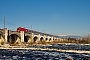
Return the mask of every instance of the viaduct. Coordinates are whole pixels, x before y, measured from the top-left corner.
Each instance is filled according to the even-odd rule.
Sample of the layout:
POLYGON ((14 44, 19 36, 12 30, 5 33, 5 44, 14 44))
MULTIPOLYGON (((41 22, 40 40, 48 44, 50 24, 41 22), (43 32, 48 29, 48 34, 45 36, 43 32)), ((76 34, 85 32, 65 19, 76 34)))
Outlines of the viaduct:
POLYGON ((30 43, 30 42, 37 43, 44 41, 47 42, 51 42, 55 40, 63 40, 58 36, 49 34, 36 31, 32 30, 31 31, 30 29, 28 33, 26 33, 23 31, 18 32, 10 30, 9 31, 6 27, 5 29, 0 29, 0 44, 3 40, 3 42, 12 44, 15 43, 21 43, 25 42, 30 43))

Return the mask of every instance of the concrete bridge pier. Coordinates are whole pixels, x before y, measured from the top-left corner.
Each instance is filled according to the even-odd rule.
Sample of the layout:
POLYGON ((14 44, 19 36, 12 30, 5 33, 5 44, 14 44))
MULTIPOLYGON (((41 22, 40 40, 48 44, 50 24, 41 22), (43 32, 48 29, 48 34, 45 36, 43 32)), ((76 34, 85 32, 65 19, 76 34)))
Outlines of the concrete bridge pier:
POLYGON ((24 31, 20 31, 21 41, 22 42, 24 42, 24 31))
POLYGON ((34 33, 31 33, 31 42, 34 42, 34 33))
POLYGON ((53 37, 51 37, 51 42, 53 42, 53 37))
POLYGON ((8 35, 8 29, 6 27, 4 30, 5 34, 4 32, 5 37, 4 40, 5 38, 5 43, 7 43, 8 35))
POLYGON ((38 38, 36 42, 36 43, 40 42, 40 34, 38 34, 38 38))
POLYGON ((46 35, 44 35, 43 40, 46 41, 46 35))

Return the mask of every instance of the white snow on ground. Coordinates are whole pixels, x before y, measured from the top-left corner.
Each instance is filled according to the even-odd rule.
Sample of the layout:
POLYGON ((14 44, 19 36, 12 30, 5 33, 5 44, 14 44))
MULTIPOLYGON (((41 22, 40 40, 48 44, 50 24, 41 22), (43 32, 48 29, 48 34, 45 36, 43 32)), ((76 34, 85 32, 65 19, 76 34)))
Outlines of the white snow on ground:
MULTIPOLYGON (((86 53, 90 54, 90 51, 80 50, 66 50, 53 48, 42 48, 32 47, 26 48, 28 47, 22 46, 24 47, 20 46, 13 46, 5 45, 1 47, 0 48, 1 49, 26 49, 30 50, 28 49, 35 50, 48 50, 53 51, 51 50, 57 51, 64 52, 68 52, 81 53, 86 53)), ((67 44, 63 44, 67 46, 68 45, 76 45, 74 46, 80 45, 84 45, 84 44, 73 44, 69 43, 67 44)), ((47 46, 51 46, 52 47, 52 45, 46 45, 46 46, 47 46)), ((45 46, 44 44, 40 46, 45 46)), ((85 45, 89 45, 90 44, 86 44, 85 45)), ((56 44, 55 46, 57 46, 56 44)))
POLYGON ((88 47, 89 49, 90 45, 88 44, 85 45, 81 44, 62 44, 56 45, 58 44, 54 45, 41 45, 29 47, 28 48, 24 46, 8 46, 10 45, 1 46, 0 49, 1 53, 0 51, 0 58, 1 60, 4 59, 12 59, 10 60, 15 59, 19 59, 24 60, 22 59, 29 60, 31 59, 32 60, 32 59, 37 60, 35 59, 40 60, 38 59, 44 60, 42 59, 52 60, 56 59, 57 60, 66 60, 67 58, 71 58, 77 60, 90 60, 90 50, 88 51, 82 50, 68 50, 58 49, 59 46, 65 46, 63 48, 67 46, 70 47, 68 46, 73 46, 71 47, 69 48, 71 48, 74 46, 76 46, 77 49, 77 45, 78 46, 82 47, 81 46, 83 47, 81 49, 85 46, 88 45, 87 49, 88 47), (41 48, 44 47, 46 48, 41 48), (87 54, 84 54, 85 53, 87 54))

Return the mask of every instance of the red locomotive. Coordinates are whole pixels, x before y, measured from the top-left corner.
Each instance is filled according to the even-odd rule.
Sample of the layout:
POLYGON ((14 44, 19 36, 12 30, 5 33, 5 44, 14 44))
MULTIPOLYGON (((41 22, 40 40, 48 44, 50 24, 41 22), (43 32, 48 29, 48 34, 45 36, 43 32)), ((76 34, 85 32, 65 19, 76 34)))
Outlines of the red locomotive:
POLYGON ((17 32, 24 31, 26 34, 28 31, 28 29, 20 27, 18 27, 17 30, 17 32))

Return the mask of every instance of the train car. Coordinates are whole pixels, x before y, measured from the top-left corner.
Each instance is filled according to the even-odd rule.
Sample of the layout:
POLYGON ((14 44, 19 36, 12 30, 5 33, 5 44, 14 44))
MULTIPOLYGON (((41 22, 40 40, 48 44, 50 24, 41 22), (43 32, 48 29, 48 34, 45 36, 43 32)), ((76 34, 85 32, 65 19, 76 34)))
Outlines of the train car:
POLYGON ((17 30, 17 32, 24 31, 26 34, 28 31, 28 29, 20 27, 18 27, 17 30))

